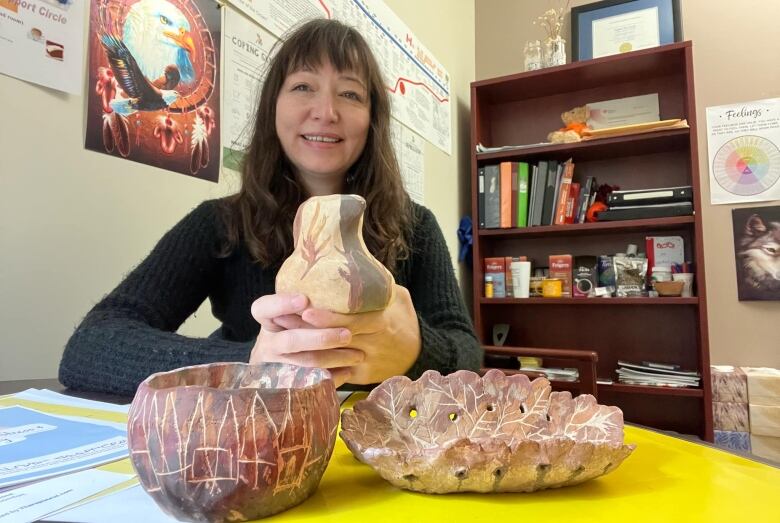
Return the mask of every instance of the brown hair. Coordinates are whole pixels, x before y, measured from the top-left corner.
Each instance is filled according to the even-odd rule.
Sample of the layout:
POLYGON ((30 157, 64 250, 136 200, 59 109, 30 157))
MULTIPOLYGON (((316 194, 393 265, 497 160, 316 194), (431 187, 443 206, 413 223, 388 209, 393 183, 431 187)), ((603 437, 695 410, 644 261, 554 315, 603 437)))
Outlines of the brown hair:
POLYGON ((277 96, 287 76, 304 67, 315 68, 327 59, 339 72, 349 70, 361 75, 365 80, 370 100, 370 126, 364 150, 345 175, 344 192, 362 195, 367 201, 363 230, 365 242, 372 254, 393 272, 397 261, 408 257, 409 249, 407 238, 412 226, 411 204, 402 182, 390 135, 390 104, 378 64, 366 42, 356 30, 338 21, 318 19, 303 24, 282 41, 278 50, 269 63, 257 110, 253 136, 242 167, 241 190, 225 200, 224 214, 228 240, 222 255, 230 254, 242 241, 254 260, 265 267, 271 267, 283 261, 293 250, 292 224, 298 207, 307 196, 281 146, 275 127, 277 96))

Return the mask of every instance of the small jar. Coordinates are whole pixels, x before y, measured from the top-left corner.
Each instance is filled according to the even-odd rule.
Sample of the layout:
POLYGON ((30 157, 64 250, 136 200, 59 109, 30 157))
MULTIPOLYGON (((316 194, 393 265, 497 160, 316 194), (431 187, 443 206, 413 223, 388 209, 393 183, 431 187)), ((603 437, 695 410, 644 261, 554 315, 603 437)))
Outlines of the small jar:
POLYGON ((662 265, 660 266, 655 266, 652 268, 651 279, 653 283, 659 281, 663 282, 668 281, 672 281, 671 267, 667 265, 662 265))
POLYGON ((485 297, 488 298, 493 298, 494 296, 493 276, 485 276, 485 297))
POLYGON ((541 44, 539 40, 535 40, 526 42, 524 50, 524 63, 525 71, 537 70, 543 68, 543 56, 541 44))

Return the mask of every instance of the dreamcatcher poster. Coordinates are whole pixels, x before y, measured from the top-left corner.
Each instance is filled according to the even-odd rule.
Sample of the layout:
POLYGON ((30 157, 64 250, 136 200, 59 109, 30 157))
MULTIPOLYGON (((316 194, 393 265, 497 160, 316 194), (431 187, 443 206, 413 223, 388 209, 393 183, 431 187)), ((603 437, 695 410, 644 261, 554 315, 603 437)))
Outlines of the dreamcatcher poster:
POLYGON ((218 181, 220 143, 219 120, 219 69, 220 15, 217 4, 212 0, 92 0, 90 14, 86 148, 92 150, 212 181, 218 181))

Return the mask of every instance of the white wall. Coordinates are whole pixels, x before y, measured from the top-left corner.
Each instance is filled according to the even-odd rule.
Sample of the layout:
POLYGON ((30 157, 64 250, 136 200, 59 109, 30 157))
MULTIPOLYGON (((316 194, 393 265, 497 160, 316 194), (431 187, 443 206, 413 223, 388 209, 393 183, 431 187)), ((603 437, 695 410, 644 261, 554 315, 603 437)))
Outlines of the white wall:
MULTIPOLYGON (((161 235, 202 200, 232 193, 237 187, 234 179, 215 184, 85 150, 83 146, 84 98, 70 96, 0 74, 0 193, 0 380, 44 378, 55 377, 63 346, 82 316, 149 252, 161 235)), ((425 2, 390 0, 386 1, 450 72, 453 91, 453 153, 450 157, 429 144, 425 144, 426 203, 437 215, 454 257, 458 247, 455 234, 460 216, 467 211, 468 119, 469 84, 474 78, 474 5, 472 0, 432 0, 425 2)), ((207 335, 218 325, 205 304, 180 330, 190 335, 207 335)))

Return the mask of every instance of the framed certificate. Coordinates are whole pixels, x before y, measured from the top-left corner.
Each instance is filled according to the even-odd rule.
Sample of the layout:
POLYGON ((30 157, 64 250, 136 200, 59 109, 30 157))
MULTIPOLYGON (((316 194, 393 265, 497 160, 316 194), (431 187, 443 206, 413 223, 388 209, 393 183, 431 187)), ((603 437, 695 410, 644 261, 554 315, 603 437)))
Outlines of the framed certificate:
POLYGON ((682 36, 679 0, 604 0, 598 2, 572 8, 571 12, 572 42, 572 61, 584 60, 647 48, 682 40, 682 36))

